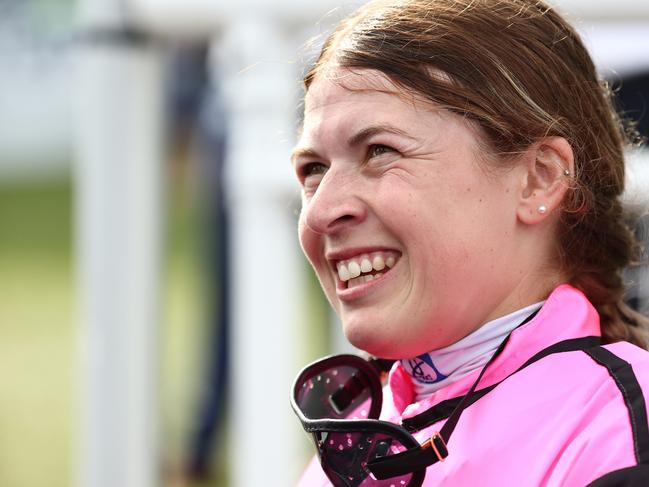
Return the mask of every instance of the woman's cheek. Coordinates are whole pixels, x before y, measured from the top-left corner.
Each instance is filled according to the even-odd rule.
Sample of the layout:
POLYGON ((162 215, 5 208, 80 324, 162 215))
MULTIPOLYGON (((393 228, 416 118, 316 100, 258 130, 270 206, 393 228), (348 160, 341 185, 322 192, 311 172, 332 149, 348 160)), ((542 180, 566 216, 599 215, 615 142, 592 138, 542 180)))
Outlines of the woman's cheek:
POLYGON ((329 278, 328 265, 323 253, 323 251, 318 234, 312 231, 300 220, 298 227, 298 234, 301 247, 305 256, 313 268, 324 290, 327 291, 332 284, 328 282, 329 278))
POLYGON ((298 236, 301 248, 304 254, 309 261, 313 264, 312 256, 314 252, 315 246, 313 241, 314 237, 313 233, 308 228, 304 220, 304 209, 299 217, 298 224, 298 236))
POLYGON ((302 252, 316 272, 318 271, 318 257, 317 246, 314 241, 312 237, 308 235, 308 230, 304 232, 300 231, 300 245, 302 248, 302 252))

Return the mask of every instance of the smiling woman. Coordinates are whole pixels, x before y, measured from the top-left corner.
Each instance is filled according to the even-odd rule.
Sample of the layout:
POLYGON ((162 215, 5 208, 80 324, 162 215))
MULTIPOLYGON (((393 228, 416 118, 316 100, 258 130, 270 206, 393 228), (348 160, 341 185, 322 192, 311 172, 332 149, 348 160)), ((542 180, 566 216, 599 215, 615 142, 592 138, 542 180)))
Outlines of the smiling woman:
POLYGON ((386 76, 374 69, 355 72, 332 72, 315 80, 306 97, 304 125, 300 143, 309 155, 295 157, 295 168, 305 190, 299 236, 304 250, 313 265, 330 302, 340 314, 347 338, 356 346, 383 358, 411 357, 454 343, 487 321, 543 299, 565 277, 547 273, 547 263, 556 255, 553 244, 539 235, 556 225, 556 218, 540 218, 533 210, 534 201, 557 201, 568 188, 567 178, 562 175, 562 163, 571 168, 572 161, 559 161, 559 151, 570 152, 564 140, 546 138, 544 158, 520 164, 496 177, 485 174, 477 129, 457 115, 434 106, 430 102, 402 97, 386 76), (360 279, 361 275, 374 275, 369 256, 393 263, 375 277, 360 279), (531 196, 521 199, 519 192, 527 191, 531 196))
POLYGON ((638 247, 625 224, 620 199, 624 181, 623 147, 628 138, 577 34, 556 12, 537 0, 422 0, 396 1, 372 1, 341 24, 325 43, 319 59, 305 77, 304 122, 292 162, 303 193, 298 237, 350 342, 378 358, 393 360, 384 402, 375 372, 351 357, 329 359, 306 368, 296 379, 292 404, 306 430, 314 436, 320 462, 311 464, 300 485, 368 486, 421 485, 628 485, 649 480, 649 429, 643 391, 649 391, 649 354, 644 350, 647 320, 624 304, 621 270, 633 260, 638 247))

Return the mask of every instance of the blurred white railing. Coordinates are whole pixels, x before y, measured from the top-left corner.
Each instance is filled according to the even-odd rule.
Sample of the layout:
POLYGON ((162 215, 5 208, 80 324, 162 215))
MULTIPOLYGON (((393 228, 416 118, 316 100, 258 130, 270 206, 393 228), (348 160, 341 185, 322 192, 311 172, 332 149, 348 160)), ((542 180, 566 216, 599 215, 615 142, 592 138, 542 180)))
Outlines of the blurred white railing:
POLYGON ((142 38, 130 37, 124 32, 125 18, 117 2, 109 10, 110 2, 86 0, 82 5, 80 44, 76 51, 76 151, 75 179, 77 288, 79 297, 79 342, 80 356, 79 377, 81 398, 78 484, 83 487, 146 487, 158 485, 157 391, 158 347, 160 308, 159 288, 162 239, 163 144, 164 102, 162 52, 142 38))

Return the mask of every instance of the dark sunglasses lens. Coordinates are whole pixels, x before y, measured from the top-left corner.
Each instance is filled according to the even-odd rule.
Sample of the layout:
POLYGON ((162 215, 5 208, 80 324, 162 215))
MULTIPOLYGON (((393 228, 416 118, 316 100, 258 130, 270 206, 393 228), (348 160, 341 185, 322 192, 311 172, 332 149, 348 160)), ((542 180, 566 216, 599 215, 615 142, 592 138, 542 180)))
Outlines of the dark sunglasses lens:
POLYGON ((369 400, 371 396, 370 384, 364 373, 352 366, 336 366, 318 373, 305 380, 299 388, 296 399, 298 405, 305 416, 310 419, 332 418, 337 419, 343 418, 352 419, 367 419, 369 412, 369 400))
POLYGON ((414 474, 409 474, 382 480, 378 480, 371 476, 366 467, 367 462, 402 451, 406 448, 397 440, 385 434, 358 432, 320 432, 314 434, 324 470, 330 480, 335 487, 355 487, 359 486, 386 487, 408 487, 414 474))

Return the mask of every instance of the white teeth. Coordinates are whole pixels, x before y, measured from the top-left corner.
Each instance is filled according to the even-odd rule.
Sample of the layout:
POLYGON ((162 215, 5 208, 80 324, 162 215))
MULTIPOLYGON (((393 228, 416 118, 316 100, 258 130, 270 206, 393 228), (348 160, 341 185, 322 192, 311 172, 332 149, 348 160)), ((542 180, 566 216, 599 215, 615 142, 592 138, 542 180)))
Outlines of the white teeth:
POLYGON ((385 268, 392 268, 396 263, 396 256, 392 255, 385 256, 385 253, 375 253, 367 254, 344 261, 338 262, 337 269, 338 277, 340 281, 348 283, 348 288, 358 284, 371 281, 379 277, 383 273, 385 268), (373 271, 379 272, 377 275, 372 275, 373 271))
POLYGON ((338 268, 338 275, 340 280, 344 282, 344 281, 348 281, 350 278, 349 272, 347 268, 344 264, 340 264, 338 268))
POLYGON ((359 264, 357 262, 353 261, 348 264, 348 268, 349 274, 352 279, 357 277, 360 276, 361 272, 361 268, 359 264))

